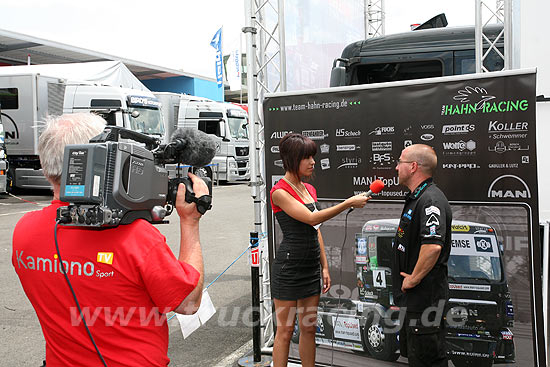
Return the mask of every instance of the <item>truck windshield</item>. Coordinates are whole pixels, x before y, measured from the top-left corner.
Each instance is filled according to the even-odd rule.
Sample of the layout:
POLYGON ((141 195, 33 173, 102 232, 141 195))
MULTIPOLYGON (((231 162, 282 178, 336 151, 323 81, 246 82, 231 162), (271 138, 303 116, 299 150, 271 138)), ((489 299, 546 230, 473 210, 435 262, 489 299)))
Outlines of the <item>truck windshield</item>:
POLYGON ((130 126, 132 130, 146 134, 153 135, 164 135, 164 128, 162 120, 161 113, 159 109, 140 107, 128 107, 129 115, 130 126), (139 112, 139 117, 132 117, 132 112, 135 111, 139 112))
POLYGON ((230 132, 232 137, 236 139, 248 139, 248 133, 247 128, 242 125, 247 126, 248 121, 246 117, 242 116, 244 117, 228 117, 228 120, 230 132))
POLYGON ((451 253, 448 262, 448 274, 450 278, 471 279, 490 281, 500 281, 502 278, 502 269, 501 256, 498 245, 498 242, 494 234, 466 234, 468 233, 461 234, 453 231, 451 243, 451 253))

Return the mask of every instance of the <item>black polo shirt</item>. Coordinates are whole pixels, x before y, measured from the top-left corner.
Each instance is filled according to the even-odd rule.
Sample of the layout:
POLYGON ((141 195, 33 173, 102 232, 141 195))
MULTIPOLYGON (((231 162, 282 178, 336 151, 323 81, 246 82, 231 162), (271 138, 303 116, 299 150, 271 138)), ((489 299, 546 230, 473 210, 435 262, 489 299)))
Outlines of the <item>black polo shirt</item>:
POLYGON ((407 312, 422 312, 428 307, 438 305, 440 299, 448 300, 447 263, 451 248, 451 230, 452 212, 446 196, 429 178, 423 182, 412 192, 407 195, 405 205, 400 220, 393 247, 394 255, 392 266, 393 295, 395 304, 402 307, 407 306, 407 312), (403 293, 401 290, 403 279, 399 272, 412 273, 419 257, 420 249, 423 244, 437 244, 442 246, 442 251, 434 267, 417 286, 403 293))

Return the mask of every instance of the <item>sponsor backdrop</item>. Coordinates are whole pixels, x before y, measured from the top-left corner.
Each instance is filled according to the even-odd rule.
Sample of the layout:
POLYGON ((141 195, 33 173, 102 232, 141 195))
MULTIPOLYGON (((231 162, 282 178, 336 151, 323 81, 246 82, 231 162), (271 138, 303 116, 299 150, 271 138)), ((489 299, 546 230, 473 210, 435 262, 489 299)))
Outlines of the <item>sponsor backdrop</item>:
MULTIPOLYGON (((435 180, 451 202, 455 220, 474 222, 493 227, 498 239, 475 244, 492 259, 498 259, 497 241, 503 253, 503 268, 515 313, 514 320, 502 334, 505 340, 514 339, 516 365, 535 365, 544 358, 542 306, 541 293, 531 291, 540 288, 540 259, 535 122, 535 74, 531 72, 498 72, 487 76, 442 78, 434 82, 406 83, 380 87, 369 86, 319 90, 299 94, 287 93, 271 95, 264 102, 266 152, 265 157, 267 192, 284 173, 277 144, 287 132, 297 132, 312 138, 318 145, 315 174, 311 182, 316 187, 321 207, 327 207, 356 193, 367 191, 374 179, 382 179, 386 188, 363 209, 356 209, 347 217, 343 213, 321 226, 334 285, 322 304, 340 296, 342 303, 360 299, 361 275, 356 270, 356 240, 361 248, 363 241, 356 239, 370 220, 399 218, 407 189, 399 184, 395 167, 402 149, 411 144, 422 143, 432 146, 438 154, 438 165, 435 180)), ((357 322, 343 317, 337 320, 324 319, 324 324, 331 323, 317 339, 322 345, 334 338, 337 345, 366 350, 364 332, 356 329, 357 322), (342 330, 342 325, 351 325, 353 330, 342 330)), ((331 357, 342 365, 352 365, 367 357, 339 350, 335 357, 321 346, 318 350, 318 361, 330 362, 331 357)), ((271 259, 281 239, 281 233, 269 209, 269 240, 271 259)), ((461 234, 457 226, 456 247, 466 246, 473 235, 461 234)), ((469 296, 477 300, 481 289, 492 289, 486 285, 474 288, 469 296)), ((482 328, 465 336, 475 338, 484 333, 482 328)), ((291 354, 298 358, 297 346, 292 346, 291 354)), ((467 250, 458 248, 458 255, 468 255, 467 250)), ((381 272, 389 279, 389 268, 381 272)), ((504 299, 499 295, 496 299, 500 304, 504 299)))

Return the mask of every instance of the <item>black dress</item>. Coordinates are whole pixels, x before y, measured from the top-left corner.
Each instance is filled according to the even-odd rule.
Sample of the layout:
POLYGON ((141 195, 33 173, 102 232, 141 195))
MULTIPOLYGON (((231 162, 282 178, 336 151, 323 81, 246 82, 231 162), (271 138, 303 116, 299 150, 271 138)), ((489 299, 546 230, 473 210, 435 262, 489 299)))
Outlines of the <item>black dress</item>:
MULTIPOLYGON (((273 298, 281 300, 294 300, 301 299, 320 294, 321 290, 320 275, 320 249, 317 230, 312 226, 299 221, 291 217, 282 210, 274 214, 283 232, 283 239, 277 250, 271 273, 271 293, 273 298)), ((304 205, 312 212, 315 208, 311 202, 304 205)))

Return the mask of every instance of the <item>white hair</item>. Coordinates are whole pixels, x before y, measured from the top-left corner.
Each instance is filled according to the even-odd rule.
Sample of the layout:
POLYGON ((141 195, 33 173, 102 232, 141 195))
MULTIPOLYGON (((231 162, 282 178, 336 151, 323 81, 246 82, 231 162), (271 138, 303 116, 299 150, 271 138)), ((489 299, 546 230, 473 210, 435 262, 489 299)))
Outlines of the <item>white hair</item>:
POLYGON ((45 177, 53 184, 60 184, 63 165, 64 146, 71 144, 87 144, 91 138, 97 135, 105 129, 106 121, 101 117, 91 113, 76 113, 74 114, 66 114, 59 116, 48 116, 45 121, 45 128, 39 137, 38 148, 41 166, 45 177))

